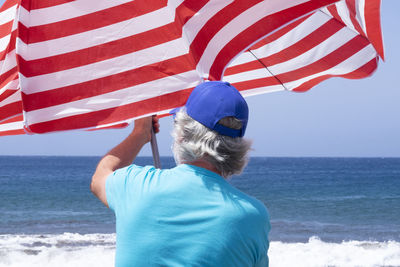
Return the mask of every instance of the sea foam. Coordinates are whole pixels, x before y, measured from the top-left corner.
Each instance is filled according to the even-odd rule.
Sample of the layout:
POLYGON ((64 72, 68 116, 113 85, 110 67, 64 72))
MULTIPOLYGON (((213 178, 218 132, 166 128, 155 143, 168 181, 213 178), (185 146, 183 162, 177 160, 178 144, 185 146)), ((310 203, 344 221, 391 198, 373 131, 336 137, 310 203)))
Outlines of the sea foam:
POLYGON ((85 235, 69 233, 65 233, 60 235, 0 235, 0 267, 6 266, 13 267, 39 267, 53 266, 62 267, 67 266, 82 267, 86 266, 91 267, 110 266, 114 266, 115 242, 115 234, 85 234, 85 235))
POLYGON ((269 253, 270 261, 270 266, 275 267, 287 267, 291 266, 302 267, 320 267, 324 266, 335 267, 352 267, 356 266, 369 267, 376 267, 380 266, 393 267, 400 267, 400 243, 393 241, 384 242, 362 241, 344 241, 340 243, 329 243, 321 241, 318 237, 311 237, 307 243, 293 243, 271 242, 269 253))
MULTIPOLYGON (((0 266, 21 267, 72 266, 76 267, 91 266, 113 266, 115 254, 115 234, 79 234, 65 233, 60 235, 0 235, 0 266)), ((307 243, 285 243, 277 241, 271 242, 269 253, 271 267, 310 267, 335 266, 346 267, 361 266, 365 267, 390 266, 400 266, 400 243, 393 241, 384 242, 362 241, 346 241, 339 243, 326 243, 315 237, 311 237, 307 243)))

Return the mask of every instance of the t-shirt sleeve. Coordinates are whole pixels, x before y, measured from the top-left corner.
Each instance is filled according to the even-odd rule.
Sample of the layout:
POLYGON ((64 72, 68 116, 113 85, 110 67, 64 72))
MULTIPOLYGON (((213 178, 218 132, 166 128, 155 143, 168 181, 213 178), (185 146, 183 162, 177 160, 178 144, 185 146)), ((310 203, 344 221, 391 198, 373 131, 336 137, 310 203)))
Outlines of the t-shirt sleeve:
POLYGON ((129 166, 119 169, 115 171, 107 177, 106 184, 106 196, 108 205, 115 213, 117 208, 123 206, 126 198, 126 195, 130 186, 134 186, 131 184, 135 181, 135 176, 139 173, 143 167, 138 166, 133 164, 129 166))

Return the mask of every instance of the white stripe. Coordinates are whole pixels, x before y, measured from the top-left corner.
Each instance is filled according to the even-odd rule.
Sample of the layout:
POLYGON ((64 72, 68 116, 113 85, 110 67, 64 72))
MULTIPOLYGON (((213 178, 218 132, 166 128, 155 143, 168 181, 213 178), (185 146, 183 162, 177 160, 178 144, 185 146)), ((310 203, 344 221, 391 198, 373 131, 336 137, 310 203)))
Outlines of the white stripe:
POLYGON ((346 25, 349 28, 358 33, 355 28, 351 20, 350 15, 346 2, 342 1, 337 3, 336 4, 337 11, 342 20, 346 25))
POLYGON ((16 80, 13 80, 8 83, 2 88, 0 88, 0 95, 4 93, 5 91, 10 90, 17 90, 19 86, 19 82, 18 79, 14 79, 16 80))
POLYGON ((74 1, 63 4, 50 7, 32 10, 31 13, 21 6, 20 8, 22 16, 20 20, 25 26, 30 27, 42 25, 56 22, 82 16, 99 11, 116 6, 132 1, 130 0, 115 0, 111 1, 107 0, 96 0, 95 5, 93 0, 76 0, 74 1))
POLYGON ((368 45, 347 59, 341 62, 337 65, 329 69, 298 80, 287 83, 285 83, 285 87, 291 90, 301 85, 306 82, 318 77, 329 74, 330 75, 343 75, 351 72, 361 67, 368 62, 377 56, 376 52, 371 44, 368 45))
POLYGON ((7 23, 14 20, 15 16, 16 13, 15 13, 17 5, 15 5, 11 7, 0 13, 0 25, 7 23))
POLYGON ((253 61, 254 61, 254 57, 251 53, 246 51, 241 54, 229 65, 227 69, 229 69, 229 67, 231 67, 247 63, 253 61))
POLYGON ((317 12, 293 29, 281 37, 272 42, 271 42, 266 45, 251 51, 256 54, 264 51, 268 51, 268 55, 272 55, 279 52, 283 50, 306 37, 330 20, 329 16, 327 16, 321 12, 317 12))
MULTIPOLYGON (((271 74, 260 64, 261 69, 260 69, 239 73, 232 75, 224 76, 223 80, 228 82, 235 86, 235 83, 244 82, 249 82, 253 80, 271 77, 271 74)), ((264 93, 269 93, 273 92, 282 91, 286 89, 280 84, 277 85, 265 86, 262 87, 245 90, 240 91, 241 93, 244 97, 251 96, 264 93)))
MULTIPOLYGON (((317 12, 311 16, 303 22, 287 33, 275 40, 265 45, 251 51, 257 54, 264 54, 263 57, 277 53, 299 41, 306 37, 332 18, 321 12, 317 12), (266 54, 262 51, 268 51, 268 54, 266 54)), ((236 58, 233 62, 229 67, 246 63, 254 60, 254 56, 248 52, 244 52, 236 58)))
MULTIPOLYGON (((138 117, 134 117, 136 118, 127 119, 129 120, 124 120, 116 122, 109 123, 105 124, 101 124, 93 127, 86 128, 86 130, 99 130, 105 128, 106 128, 120 124, 124 123, 128 123, 129 124, 134 120, 140 118, 138 117)), ((147 115, 146 113, 143 117, 153 115, 151 114, 147 115)))
POLYGON ((244 97, 248 97, 266 93, 271 93, 280 91, 284 91, 286 89, 281 85, 273 85, 275 86, 270 86, 262 87, 246 90, 241 91, 241 93, 244 97))
POLYGON ((2 38, 0 38, 0 51, 3 52, 4 52, 10 42, 10 40, 11 34, 7 35, 2 38))
POLYGON ((211 18, 221 10, 233 2, 233 0, 223 1, 210 1, 204 6, 184 25, 183 30, 184 36, 190 45, 198 33, 211 18))
POLYGON ((329 10, 328 11, 327 7, 322 7, 324 8, 320 8, 318 11, 323 13, 332 18, 333 17, 329 10))
POLYGON ((19 43, 18 54, 22 55, 25 60, 33 60, 71 52, 99 45, 117 40, 154 29, 165 25, 174 21, 175 13, 171 12, 171 9, 175 11, 175 7, 166 7, 156 11, 124 21, 100 28, 93 30, 64 37, 27 45, 23 42, 19 43))
POLYGON ((261 19, 267 16, 280 11, 296 5, 305 2, 304 0, 294 0, 289 3, 285 1, 264 1, 258 4, 253 6, 240 14, 231 21, 220 30, 208 44, 197 66, 197 71, 204 77, 208 77, 210 68, 219 52, 226 46, 228 42, 232 40, 236 36, 232 36, 231 32, 238 32, 238 33, 243 31, 261 19))
MULTIPOLYGON (((21 87, 23 92, 29 94, 58 88, 112 75, 137 68, 155 63, 160 62, 160 59, 165 60, 189 53, 187 46, 182 44, 182 40, 179 39, 156 46, 145 49, 132 53, 87 65, 71 69, 28 78, 20 74, 21 87)), ((17 42, 20 40, 17 37, 17 42)))
POLYGON ((16 122, 1 124, 0 122, 0 132, 4 132, 7 131, 23 129, 23 123, 22 121, 18 121, 16 122))
POLYGON ((0 107, 2 107, 4 106, 12 103, 21 101, 21 94, 20 90, 15 91, 12 95, 11 95, 2 101, 0 103, 0 107))
POLYGON ((259 64, 260 68, 235 74, 224 76, 224 81, 226 81, 230 83, 243 82, 241 81, 253 80, 257 79, 270 77, 272 76, 268 71, 268 70, 264 68, 261 64, 259 64))
POLYGON ((25 113, 26 121, 30 124, 38 123, 53 120, 100 110, 112 108, 152 98, 158 96, 178 91, 196 86, 202 81, 195 71, 191 71, 177 75, 172 76, 127 88, 113 92, 101 95, 50 107, 28 112, 25 113))
POLYGON ((16 58, 15 49, 13 50, 7 54, 4 60, 0 61, 0 66, 1 66, 0 70, 0 74, 2 74, 8 71, 17 66, 16 58))
MULTIPOLYGON (((356 33, 346 28, 343 28, 316 46, 304 53, 296 57, 281 63, 272 66, 268 66, 270 71, 275 75, 288 72, 295 70, 300 66, 306 66, 315 62, 319 60, 337 49, 343 45, 356 36, 356 33)), ((261 54, 255 54, 258 58, 269 54, 268 49, 261 54)))
POLYGON ((356 7, 357 19, 360 25, 363 30, 365 35, 366 35, 366 27, 365 10, 365 0, 356 0, 356 4, 355 5, 356 7))

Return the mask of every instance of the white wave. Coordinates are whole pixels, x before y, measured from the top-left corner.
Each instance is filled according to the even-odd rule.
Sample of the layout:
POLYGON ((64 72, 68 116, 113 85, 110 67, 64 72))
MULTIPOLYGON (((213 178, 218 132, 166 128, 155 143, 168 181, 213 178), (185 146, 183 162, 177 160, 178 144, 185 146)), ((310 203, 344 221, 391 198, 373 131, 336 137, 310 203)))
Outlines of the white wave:
POLYGON ((85 235, 69 233, 65 233, 61 235, 0 235, 0 267, 42 267, 53 266, 62 267, 67 266, 82 267, 86 267, 114 266, 115 242, 115 234, 85 234, 85 235))
POLYGON ((400 267, 400 243, 393 241, 384 242, 362 241, 344 241, 341 243, 330 243, 324 242, 316 237, 311 237, 307 243, 293 243, 271 242, 269 254, 271 267, 286 267, 290 266, 303 267, 321 267, 325 266, 334 267, 352 267, 356 266, 369 267, 387 266, 396 267, 400 267))
MULTIPOLYGON (((114 266, 115 246, 115 234, 79 234, 65 233, 60 235, 0 235, 0 266, 20 267, 75 266, 73 267, 94 266, 114 266)), ((393 267, 400 266, 400 243, 395 241, 382 242, 364 241, 345 241, 341 243, 326 243, 315 237, 311 237, 307 243, 285 243, 277 241, 271 242, 269 253, 271 267, 287 267, 291 266, 302 267, 316 267, 331 266, 346 267, 361 266, 366 267, 389 266, 393 267)))

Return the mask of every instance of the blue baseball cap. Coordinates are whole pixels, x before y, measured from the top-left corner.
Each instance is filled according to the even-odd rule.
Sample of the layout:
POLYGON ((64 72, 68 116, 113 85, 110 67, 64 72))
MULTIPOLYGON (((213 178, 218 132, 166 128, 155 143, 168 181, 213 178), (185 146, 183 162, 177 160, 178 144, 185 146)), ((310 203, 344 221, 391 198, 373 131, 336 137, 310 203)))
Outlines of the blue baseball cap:
MULTIPOLYGON (((215 131, 222 135, 233 137, 242 137, 244 136, 248 120, 248 106, 245 100, 236 88, 231 85, 227 82, 217 81, 208 81, 203 83, 202 83, 193 89, 185 105, 187 114, 192 118, 210 129, 215 131), (218 123, 222 118, 231 116, 234 117, 242 122, 242 129, 233 129, 222 125, 218 123)), ((171 110, 170 114, 175 115, 182 107, 171 110)))

